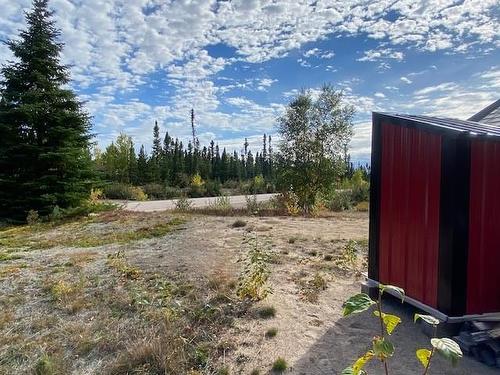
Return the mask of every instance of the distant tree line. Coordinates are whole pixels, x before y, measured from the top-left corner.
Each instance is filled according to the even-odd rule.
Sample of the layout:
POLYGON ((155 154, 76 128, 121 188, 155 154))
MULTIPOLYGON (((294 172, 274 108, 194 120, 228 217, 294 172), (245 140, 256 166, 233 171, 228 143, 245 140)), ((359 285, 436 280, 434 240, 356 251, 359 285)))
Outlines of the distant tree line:
POLYGON ((115 184, 117 195, 133 192, 139 196, 169 196, 187 193, 191 196, 214 195, 221 193, 220 185, 234 181, 245 186, 243 193, 265 192, 276 189, 305 212, 311 212, 319 196, 325 197, 337 207, 349 207, 350 201, 367 201, 369 168, 355 168, 349 160, 348 145, 352 135, 352 121, 354 109, 343 101, 343 94, 327 84, 317 98, 307 91, 301 93, 290 102, 284 115, 278 119, 279 142, 274 153, 271 136, 264 134, 260 150, 253 154, 246 139, 241 153, 220 148, 213 140, 201 148, 193 130, 193 139, 186 144, 167 133, 162 137, 158 123, 154 123, 152 151, 147 154, 142 144, 137 154, 132 138, 123 133, 102 152, 96 150, 92 156, 90 150, 92 139, 90 117, 73 91, 67 87, 70 80, 68 67, 61 64, 60 55, 63 45, 57 41, 60 32, 55 25, 46 0, 34 0, 32 10, 26 14, 27 30, 21 31, 18 39, 6 42, 16 59, 2 65, 0 84, 0 220, 24 221, 29 212, 35 211, 42 216, 48 216, 61 209, 80 208, 88 201, 92 187, 115 184), (335 190, 345 182, 347 177, 358 182, 349 181, 341 190, 350 190, 359 198, 346 200, 335 190), (143 191, 135 186, 148 186, 150 191, 143 191))
POLYGON ((153 141, 151 153, 146 153, 144 145, 141 146, 137 155, 133 139, 129 136, 122 133, 101 153, 97 148, 94 154, 95 169, 104 180, 125 183, 135 185, 154 183, 183 187, 188 185, 193 175, 200 175, 203 180, 214 180, 224 183, 230 180, 240 181, 251 179, 257 176, 261 176, 267 181, 272 181, 274 174, 272 139, 270 135, 263 134, 261 150, 254 155, 248 147, 248 139, 245 140, 241 154, 236 151, 228 152, 226 148, 220 149, 219 145, 212 140, 208 146, 199 147, 197 142, 188 141, 187 148, 178 138, 174 138, 167 132, 162 139, 158 124, 156 121, 153 128, 153 141))

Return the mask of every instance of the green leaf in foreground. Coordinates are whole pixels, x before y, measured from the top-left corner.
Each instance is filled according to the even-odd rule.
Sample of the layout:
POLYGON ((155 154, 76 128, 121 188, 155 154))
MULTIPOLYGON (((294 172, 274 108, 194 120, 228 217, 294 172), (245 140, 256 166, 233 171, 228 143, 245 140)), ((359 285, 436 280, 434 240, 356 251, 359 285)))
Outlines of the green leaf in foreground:
MULTIPOLYGON (((355 375, 355 374, 354 370, 352 366, 346 368, 342 371, 341 375, 355 375)), ((363 370, 356 374, 359 375, 367 375, 367 373, 363 370)))
POLYGON ((421 319, 427 323, 433 325, 437 325, 441 322, 438 319, 430 315, 416 314, 414 316, 414 322, 416 323, 418 319, 421 319))
POLYGON ((382 361, 390 357, 394 354, 394 347, 392 343, 386 339, 382 337, 375 337, 373 340, 373 351, 376 356, 382 361))
POLYGON ((402 302, 404 301, 405 295, 404 289, 401 288, 393 285, 389 285, 381 284, 380 282, 379 287, 380 293, 382 294, 387 290, 391 291, 400 296, 402 302))
POLYGON ((430 358, 431 354, 432 354, 430 350, 426 349, 418 349, 416 352, 416 356, 423 366, 425 368, 427 368, 430 358))
POLYGON ((463 355, 459 346, 454 340, 447 338, 434 338, 430 340, 432 345, 436 350, 437 352, 445 358, 451 361, 452 365, 456 365, 458 361, 463 355))
POLYGON ((348 299, 343 305, 343 316, 349 315, 353 313, 359 313, 365 311, 375 303, 367 294, 363 293, 358 294, 353 296, 348 299))
MULTIPOLYGON (((401 319, 397 316, 389 314, 383 313, 382 314, 382 319, 385 326, 388 334, 391 335, 396 326, 400 323, 401 323, 401 319)), ((373 312, 375 316, 379 317, 379 311, 375 311, 373 312)))

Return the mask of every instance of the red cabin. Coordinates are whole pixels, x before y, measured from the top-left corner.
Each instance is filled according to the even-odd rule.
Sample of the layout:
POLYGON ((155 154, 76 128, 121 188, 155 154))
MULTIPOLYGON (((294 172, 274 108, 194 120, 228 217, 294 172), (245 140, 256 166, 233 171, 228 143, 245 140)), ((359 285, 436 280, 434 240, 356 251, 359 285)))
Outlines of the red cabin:
POLYGON ((435 118, 431 117, 373 113, 371 176, 369 262, 369 281, 395 285, 405 289, 409 302, 445 320, 470 315, 500 312, 500 127, 477 122, 435 118))

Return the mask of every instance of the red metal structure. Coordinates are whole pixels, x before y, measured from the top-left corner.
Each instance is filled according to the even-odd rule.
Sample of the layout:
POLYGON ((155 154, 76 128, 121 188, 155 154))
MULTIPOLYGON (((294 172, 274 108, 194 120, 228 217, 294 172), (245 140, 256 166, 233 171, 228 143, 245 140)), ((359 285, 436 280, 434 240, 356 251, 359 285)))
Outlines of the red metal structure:
POLYGON ((423 308, 447 318, 467 315, 500 312, 500 128, 475 122, 414 116, 374 113, 373 120, 370 219, 369 280, 399 286, 405 289, 410 301, 423 308))

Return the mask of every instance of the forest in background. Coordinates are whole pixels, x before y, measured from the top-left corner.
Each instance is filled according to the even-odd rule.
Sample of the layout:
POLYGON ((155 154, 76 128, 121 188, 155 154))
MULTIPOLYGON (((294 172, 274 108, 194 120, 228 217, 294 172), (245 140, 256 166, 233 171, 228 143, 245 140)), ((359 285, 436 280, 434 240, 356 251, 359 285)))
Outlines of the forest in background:
MULTIPOLYGON (((208 145, 200 146, 198 139, 188 141, 187 145, 167 132, 163 136, 156 121, 152 129, 153 137, 151 152, 147 154, 142 144, 137 154, 132 136, 122 133, 102 151, 95 146, 92 157, 98 182, 106 198, 138 200, 151 199, 168 199, 184 196, 192 197, 217 196, 224 194, 255 194, 276 192, 277 164, 273 149, 273 140, 271 135, 262 135, 262 148, 253 155, 246 137, 239 154, 235 149, 231 152, 221 147, 212 140, 208 145)), ((356 170, 363 181, 368 181, 370 169, 368 164, 355 166, 350 160, 350 155, 345 153, 345 172, 339 180, 338 187, 347 187, 356 170)))

